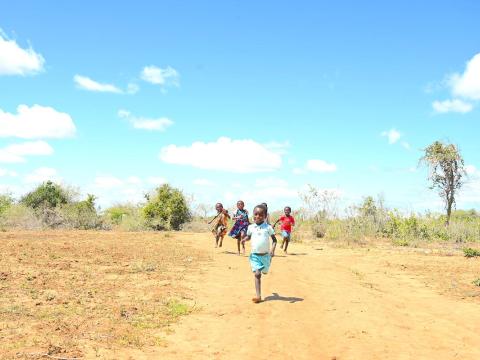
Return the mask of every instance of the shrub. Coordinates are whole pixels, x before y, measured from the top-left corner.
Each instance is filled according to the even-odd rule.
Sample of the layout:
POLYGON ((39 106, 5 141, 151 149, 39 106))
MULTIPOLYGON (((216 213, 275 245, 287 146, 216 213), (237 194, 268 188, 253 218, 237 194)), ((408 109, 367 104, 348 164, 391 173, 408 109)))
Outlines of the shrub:
POLYGON ((1 215, 13 204, 13 200, 11 196, 7 194, 4 194, 0 195, 0 215, 1 215))
POLYGON ((156 230, 180 230, 182 225, 191 219, 191 215, 188 206, 187 201, 184 195, 181 191, 166 184, 164 184, 156 189, 152 196, 147 196, 148 201, 143 209, 143 213, 147 226, 156 230))
POLYGON ((32 209, 22 204, 13 204, 4 210, 0 217, 0 226, 10 228, 15 228, 31 230, 36 230, 42 228, 42 223, 36 216, 32 209))
POLYGON ((126 204, 122 205, 120 204, 111 207, 105 210, 103 214, 104 219, 105 223, 111 227, 115 227, 123 231, 140 231, 146 229, 145 220, 142 212, 142 208, 138 206, 130 204, 126 204))
POLYGON ((326 227, 324 224, 318 223, 314 223, 312 226, 312 233, 314 237, 319 238, 324 238, 326 235, 326 227))
POLYGON ((65 204, 71 202, 71 196, 66 189, 65 190, 62 186, 49 181, 41 184, 34 190, 27 194, 22 198, 20 202, 25 205, 35 210, 40 209, 52 209, 65 204))
POLYGON ((99 217, 95 208, 95 196, 90 194, 89 193, 86 200, 81 201, 77 202, 73 202, 65 205, 61 207, 60 212, 61 218, 61 225, 68 228, 81 229, 85 230, 88 229, 95 229, 101 227, 101 222, 99 217))
POLYGON ((475 249, 471 248, 463 248, 464 256, 468 258, 473 257, 480 257, 480 250, 475 249))
POLYGON ((480 278, 476 278, 478 279, 475 279, 472 283, 475 285, 480 287, 480 278))

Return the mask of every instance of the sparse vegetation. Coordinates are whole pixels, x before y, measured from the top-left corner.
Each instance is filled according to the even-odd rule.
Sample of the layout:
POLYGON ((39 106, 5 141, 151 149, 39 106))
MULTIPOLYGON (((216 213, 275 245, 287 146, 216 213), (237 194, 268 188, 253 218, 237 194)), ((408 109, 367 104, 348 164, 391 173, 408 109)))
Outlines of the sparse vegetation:
POLYGON ((2 292, 0 299, 0 316, 2 325, 0 358, 19 358, 18 354, 28 349, 28 353, 48 353, 53 346, 63 358, 88 358, 97 349, 102 352, 104 358, 117 358, 114 354, 127 348, 142 348, 146 346, 162 346, 168 327, 181 316, 189 314, 193 309, 184 299, 190 296, 189 291, 181 281, 186 273, 198 268, 199 261, 207 259, 206 254, 179 241, 182 233, 166 235, 151 232, 135 233, 46 231, 42 232, 14 232, 0 233, 0 255, 2 262, 0 281, 2 292))
POLYGON ((464 166, 464 161, 457 146, 453 144, 446 144, 440 141, 436 141, 425 149, 425 154, 420 161, 424 163, 429 167, 430 174, 428 179, 432 182, 430 188, 438 190, 440 196, 444 202, 446 212, 445 225, 449 226, 452 210, 456 202, 457 193, 463 185, 463 179, 466 174, 464 166))
POLYGON ((147 203, 143 209, 143 213, 148 227, 149 227, 155 230, 180 230, 183 224, 191 219, 191 215, 186 198, 182 192, 178 189, 174 188, 167 184, 164 184, 156 189, 152 195, 147 196, 147 203))
POLYGON ((471 248, 463 248, 464 256, 468 258, 475 257, 480 257, 480 250, 471 248))

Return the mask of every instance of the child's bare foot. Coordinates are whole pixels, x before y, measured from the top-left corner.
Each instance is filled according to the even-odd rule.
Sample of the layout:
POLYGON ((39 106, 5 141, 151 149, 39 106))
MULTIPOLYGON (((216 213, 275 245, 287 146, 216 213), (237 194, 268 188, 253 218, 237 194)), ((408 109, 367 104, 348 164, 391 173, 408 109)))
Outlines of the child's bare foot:
POLYGON ((260 297, 254 297, 253 299, 252 297, 252 302, 255 303, 260 303, 262 301, 260 297))

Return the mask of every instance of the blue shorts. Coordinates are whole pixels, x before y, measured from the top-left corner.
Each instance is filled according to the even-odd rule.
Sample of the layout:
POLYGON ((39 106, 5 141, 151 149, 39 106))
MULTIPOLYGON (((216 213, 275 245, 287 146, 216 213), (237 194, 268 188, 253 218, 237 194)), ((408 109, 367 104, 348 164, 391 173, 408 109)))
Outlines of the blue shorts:
POLYGON ((260 255, 253 253, 249 255, 249 259, 252 270, 252 272, 257 272, 255 271, 260 270, 262 273, 267 274, 270 267, 271 262, 271 258, 270 254, 260 255))
POLYGON ((282 237, 290 240, 291 236, 291 233, 285 230, 282 230, 281 233, 282 237))

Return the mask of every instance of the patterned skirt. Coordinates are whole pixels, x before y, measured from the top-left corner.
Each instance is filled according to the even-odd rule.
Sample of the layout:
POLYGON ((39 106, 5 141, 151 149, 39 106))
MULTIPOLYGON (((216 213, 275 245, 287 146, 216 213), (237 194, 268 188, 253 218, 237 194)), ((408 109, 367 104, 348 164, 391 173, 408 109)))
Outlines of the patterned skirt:
POLYGON ((240 234, 242 232, 246 233, 248 228, 249 224, 248 222, 241 220, 237 220, 239 221, 236 221, 229 233, 228 235, 233 238, 237 238, 240 234))

